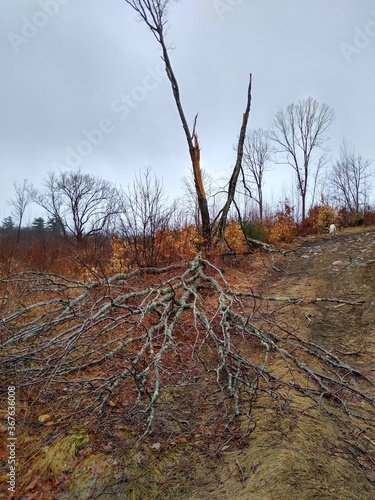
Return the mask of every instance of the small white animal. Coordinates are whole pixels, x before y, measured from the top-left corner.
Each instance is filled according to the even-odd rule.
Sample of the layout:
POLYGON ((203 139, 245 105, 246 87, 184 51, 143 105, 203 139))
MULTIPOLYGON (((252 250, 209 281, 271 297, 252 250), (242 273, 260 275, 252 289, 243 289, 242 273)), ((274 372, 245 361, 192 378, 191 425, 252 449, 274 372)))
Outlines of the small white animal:
POLYGON ((329 228, 329 232, 330 236, 334 236, 336 235, 337 229, 335 224, 331 224, 329 228))

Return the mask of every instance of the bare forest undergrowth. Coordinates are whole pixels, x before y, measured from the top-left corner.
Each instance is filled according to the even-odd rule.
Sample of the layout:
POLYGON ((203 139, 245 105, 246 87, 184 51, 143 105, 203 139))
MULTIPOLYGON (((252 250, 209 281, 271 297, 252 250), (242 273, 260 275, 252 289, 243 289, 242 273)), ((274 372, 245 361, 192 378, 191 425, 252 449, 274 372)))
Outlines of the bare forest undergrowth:
POLYGON ((224 264, 197 256, 194 260, 161 269, 144 269, 103 277, 93 275, 85 281, 56 274, 21 272, 7 274, 1 278, 1 354, 2 394, 10 384, 17 388, 18 498, 30 499, 159 498, 256 499, 373 499, 375 495, 375 334, 374 330, 375 278, 375 232, 343 232, 332 238, 313 238, 292 244, 287 255, 255 253, 224 264))

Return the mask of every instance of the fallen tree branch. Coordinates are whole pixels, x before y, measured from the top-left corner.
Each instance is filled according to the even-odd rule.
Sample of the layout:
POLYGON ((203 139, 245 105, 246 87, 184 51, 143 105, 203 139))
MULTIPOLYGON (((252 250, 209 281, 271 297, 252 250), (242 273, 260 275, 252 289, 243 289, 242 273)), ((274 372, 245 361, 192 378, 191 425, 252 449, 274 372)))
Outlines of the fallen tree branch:
POLYGON ((279 249, 271 245, 261 241, 252 238, 246 237, 246 241, 249 246, 254 245, 252 246, 260 247, 265 251, 271 254, 274 253, 279 253, 285 256, 288 254, 293 252, 298 253, 298 251, 294 249, 284 250, 286 249, 279 249))
POLYGON ((296 306, 326 302, 361 305, 363 301, 352 302, 336 298, 305 299, 292 297, 271 297, 233 290, 218 267, 198 255, 190 262, 158 269, 139 269, 130 273, 118 274, 90 282, 72 280, 55 274, 33 273, 17 273, 1 280, 2 285, 12 290, 12 296, 2 308, 0 327, 0 364, 2 372, 16 377, 18 388, 33 392, 33 403, 53 396, 57 412, 63 417, 75 413, 98 412, 114 418, 119 414, 123 422, 142 433, 162 433, 172 438, 182 432, 178 422, 194 434, 203 423, 217 439, 228 440, 235 420, 248 419, 258 394, 265 394, 282 409, 288 407, 291 396, 285 397, 286 392, 297 391, 308 397, 320 408, 340 407, 346 415, 368 421, 373 417, 375 383, 371 378, 321 346, 301 339, 289 328, 285 328, 258 312, 258 320, 249 310, 255 310, 255 301, 274 301, 296 306), (274 360, 280 360, 285 369, 275 373, 273 366, 274 360), (267 321, 271 329, 263 329, 267 321))

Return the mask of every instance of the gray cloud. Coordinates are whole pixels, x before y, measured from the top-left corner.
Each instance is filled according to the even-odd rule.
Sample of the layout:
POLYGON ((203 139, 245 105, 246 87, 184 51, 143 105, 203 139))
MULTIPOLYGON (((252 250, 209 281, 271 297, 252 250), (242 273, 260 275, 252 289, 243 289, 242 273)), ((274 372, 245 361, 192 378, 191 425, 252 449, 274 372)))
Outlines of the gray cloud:
MULTIPOLYGON (((12 182, 26 177, 37 185, 50 170, 66 165, 68 151, 76 150, 82 142, 92 140, 89 154, 81 156, 80 167, 118 183, 128 184, 138 168, 149 165, 160 175, 171 194, 177 194, 181 177, 189 172, 189 161, 184 139, 167 79, 148 77, 162 63, 156 41, 123 0, 102 1, 98 0, 3 0, 0 7, 0 100, 1 104, 0 129, 1 182, 0 187, 0 220, 10 213, 5 201, 13 194, 12 182), (17 46, 17 36, 22 36, 28 21, 39 24, 36 34, 17 46)), ((252 0, 182 0, 171 7, 168 37, 173 47, 171 57, 180 84, 183 101, 190 123, 199 111, 198 131, 201 143, 203 166, 213 174, 229 171, 234 159, 233 146, 239 131, 249 73, 253 72, 253 104, 249 126, 266 128, 275 110, 310 94, 334 108, 337 117, 330 131, 332 152, 336 153, 344 136, 366 157, 373 158, 373 104, 375 32, 372 28, 374 6, 371 0, 355 4, 348 0, 307 2, 270 0, 259 2, 252 0), (369 38, 360 49, 355 46, 358 28, 369 38), (349 60, 342 44, 356 47, 349 60)), ((285 174, 280 168, 266 181, 275 188, 284 182, 285 174)))

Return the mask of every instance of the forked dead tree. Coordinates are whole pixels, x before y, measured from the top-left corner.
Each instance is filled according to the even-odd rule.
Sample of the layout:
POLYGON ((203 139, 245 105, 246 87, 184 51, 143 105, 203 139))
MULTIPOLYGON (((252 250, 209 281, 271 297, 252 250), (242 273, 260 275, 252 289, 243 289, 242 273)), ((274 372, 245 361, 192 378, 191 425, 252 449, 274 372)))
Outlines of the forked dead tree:
MULTIPOLYGON (((210 218, 209 209, 202 178, 202 174, 200 164, 200 149, 196 127, 197 117, 196 115, 192 131, 189 127, 181 101, 180 91, 177 79, 175 75, 169 55, 165 35, 165 26, 167 23, 168 8, 172 0, 125 0, 137 13, 150 30, 160 45, 162 50, 162 58, 164 62, 167 76, 171 84, 173 94, 187 142, 193 170, 196 193, 201 217, 202 229, 202 235, 205 241, 205 245, 207 249, 210 247, 212 238, 212 224, 210 218)), ((227 200, 215 220, 218 220, 217 236, 220 240, 223 235, 227 220, 229 210, 233 201, 237 182, 241 167, 244 143, 251 102, 251 74, 247 94, 247 101, 241 127, 237 150, 237 159, 229 183, 227 200)))

